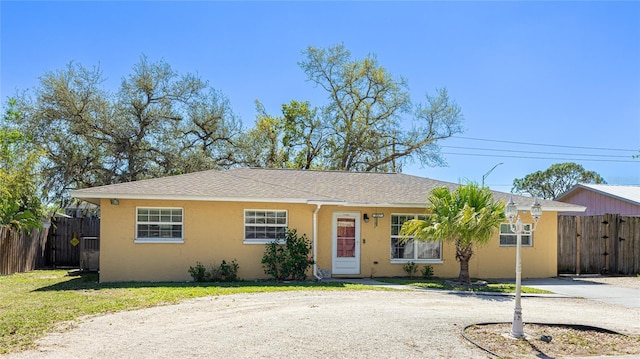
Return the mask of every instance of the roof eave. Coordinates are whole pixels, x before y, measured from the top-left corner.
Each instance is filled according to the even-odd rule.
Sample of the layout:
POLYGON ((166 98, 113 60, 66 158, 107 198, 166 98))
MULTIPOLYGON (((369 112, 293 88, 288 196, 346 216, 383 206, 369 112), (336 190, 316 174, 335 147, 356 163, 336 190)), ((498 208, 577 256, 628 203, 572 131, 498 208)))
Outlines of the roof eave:
POLYGON ((205 201, 228 202, 261 202, 284 203, 308 203, 309 199, 299 198, 267 198, 245 197, 220 197, 196 195, 178 195, 156 194, 135 194, 113 193, 85 193, 78 191, 70 191, 70 196, 95 204, 99 204, 101 199, 121 199, 144 200, 162 200, 185 201, 205 201))
MULTIPOLYGON (((384 203, 354 202, 332 199, 283 198, 238 197, 221 197, 194 195, 141 194, 107 193, 88 193, 82 190, 74 190, 69 192, 71 196, 87 202, 100 205, 100 199, 121 199, 144 200, 197 201, 232 202, 282 203, 290 203, 320 205, 331 205, 347 207, 368 207, 391 208, 416 208, 425 209, 429 207, 427 203, 423 202, 417 203, 384 203)), ((568 212, 585 212, 587 207, 574 205, 572 206, 542 206, 543 211, 568 212)), ((530 210, 530 206, 518 206, 518 210, 530 210)))
POLYGON ((392 208, 420 208, 425 209, 427 207, 425 202, 417 203, 378 203, 356 202, 347 202, 344 206, 355 207, 369 207, 392 208))
MULTIPOLYGON (((544 211, 563 212, 585 212, 587 208, 587 207, 575 205, 573 206, 542 206, 542 210, 544 211)), ((517 209, 522 210, 530 210, 530 207, 520 207, 517 209)))

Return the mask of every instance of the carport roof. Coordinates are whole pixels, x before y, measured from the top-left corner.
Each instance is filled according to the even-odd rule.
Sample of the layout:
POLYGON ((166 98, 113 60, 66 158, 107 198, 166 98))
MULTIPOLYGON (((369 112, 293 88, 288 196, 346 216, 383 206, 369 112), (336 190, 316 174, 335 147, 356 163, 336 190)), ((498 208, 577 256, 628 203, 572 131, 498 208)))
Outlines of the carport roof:
MULTIPOLYGON (((425 208, 427 196, 433 188, 444 186, 454 190, 458 184, 398 173, 354 172, 286 169, 241 168, 226 170, 211 170, 186 174, 90 188, 71 191, 71 196, 97 204, 102 198, 217 201, 332 204, 340 205, 376 207, 412 207, 425 208)), ((539 200, 545 210, 560 211, 584 211, 584 207, 560 202, 539 200)), ((532 202, 532 198, 494 191, 494 197, 507 202, 512 195, 515 202, 526 209, 532 202)))

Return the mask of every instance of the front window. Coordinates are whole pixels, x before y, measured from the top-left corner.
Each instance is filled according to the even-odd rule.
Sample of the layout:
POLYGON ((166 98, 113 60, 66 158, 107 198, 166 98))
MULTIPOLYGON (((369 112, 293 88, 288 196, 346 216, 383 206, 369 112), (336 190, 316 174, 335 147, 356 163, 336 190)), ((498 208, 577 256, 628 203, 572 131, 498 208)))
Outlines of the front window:
POLYGON ((183 208, 137 208, 136 231, 136 242, 183 242, 183 208))
POLYGON ((251 244, 264 244, 276 241, 283 241, 286 235, 287 225, 287 210, 245 210, 244 221, 244 243, 251 244))
MULTIPOLYGON (((500 226, 500 246, 517 246, 517 235, 512 231, 509 223, 502 223, 500 226)), ((532 239, 531 224, 523 224, 524 232, 521 237, 522 241, 522 245, 527 246, 532 246, 532 239)))
POLYGON ((403 237, 400 233, 402 226, 406 221, 414 219, 425 220, 428 216, 421 214, 400 214, 391 216, 391 261, 406 262, 412 261, 417 262, 428 262, 441 261, 441 241, 417 241, 409 237, 406 241, 402 242, 403 237))

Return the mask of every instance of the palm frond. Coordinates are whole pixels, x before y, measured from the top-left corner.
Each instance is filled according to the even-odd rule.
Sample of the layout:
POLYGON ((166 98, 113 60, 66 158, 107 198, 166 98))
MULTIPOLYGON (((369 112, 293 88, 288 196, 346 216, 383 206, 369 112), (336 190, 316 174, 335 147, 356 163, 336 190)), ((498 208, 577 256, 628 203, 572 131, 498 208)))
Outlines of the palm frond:
POLYGON ((430 206, 429 217, 425 220, 416 219, 405 222, 400 232, 403 237, 403 241, 410 239, 425 241, 453 241, 465 247, 472 243, 483 244, 489 241, 504 217, 504 203, 494 200, 492 192, 487 188, 481 188, 476 184, 471 183, 460 187, 453 191, 446 187, 434 188, 428 198, 430 206))

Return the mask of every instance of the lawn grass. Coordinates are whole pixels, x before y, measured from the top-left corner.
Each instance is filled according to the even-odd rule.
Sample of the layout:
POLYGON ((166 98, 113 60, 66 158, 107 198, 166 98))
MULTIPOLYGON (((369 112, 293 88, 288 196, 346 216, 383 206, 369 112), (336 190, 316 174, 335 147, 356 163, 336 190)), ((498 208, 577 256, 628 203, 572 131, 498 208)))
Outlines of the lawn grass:
MULTIPOLYGON (((27 349, 33 346, 36 340, 66 322, 74 321, 82 316, 100 314, 177 303, 183 300, 197 297, 247 293, 310 290, 357 290, 384 289, 375 287, 341 282, 317 282, 313 281, 286 283, 264 282, 202 283, 184 282, 146 282, 98 283, 98 275, 87 275, 70 278, 65 270, 42 270, 0 277, 0 354, 27 349)), ((419 279, 379 278, 384 282, 427 288, 446 290, 468 290, 490 292, 515 292, 515 285, 491 283, 487 286, 470 288, 449 285, 445 279, 435 278, 424 280, 419 279)), ((522 293, 550 293, 531 288, 522 287, 522 293)))
POLYGON ((118 283, 97 283, 98 275, 89 275, 77 277, 68 277, 65 270, 43 270, 4 276, 0 276, 0 354, 27 349, 33 346, 36 340, 65 322, 72 321, 82 316, 136 309, 175 303, 191 298, 242 293, 309 290, 345 290, 374 289, 374 287, 337 282, 307 282, 285 283, 262 282, 205 283, 182 282, 158 283, 140 282, 118 283))
MULTIPOLYGON (((395 284, 406 285, 423 288, 443 290, 468 291, 475 292, 511 293, 515 293, 515 284, 495 283, 487 282, 487 286, 466 286, 450 284, 456 280, 439 278, 420 279, 396 278, 380 278, 379 281, 395 284)), ((521 286, 521 292, 531 294, 549 294, 553 292, 524 286, 523 286, 521 286)))

